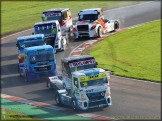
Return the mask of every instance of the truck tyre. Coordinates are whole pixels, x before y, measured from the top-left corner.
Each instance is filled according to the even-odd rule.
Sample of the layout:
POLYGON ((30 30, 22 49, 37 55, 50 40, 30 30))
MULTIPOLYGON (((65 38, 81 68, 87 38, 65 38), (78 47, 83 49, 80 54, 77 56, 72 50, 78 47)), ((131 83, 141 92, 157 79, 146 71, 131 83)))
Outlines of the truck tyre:
POLYGON ((74 33, 73 26, 70 26, 69 31, 70 38, 71 37, 75 36, 74 35, 74 33))
POLYGON ((55 100, 57 104, 57 105, 61 105, 60 97, 57 91, 55 95, 55 100))
POLYGON ((73 110, 77 110, 77 106, 76 105, 75 100, 72 100, 72 106, 73 110))
POLYGON ((98 29, 98 38, 101 37, 102 33, 102 30, 100 26, 98 29))
POLYGON ((65 49, 65 45, 63 44, 63 40, 61 41, 62 49, 60 50, 64 51, 65 49))
POLYGON ((64 82, 63 85, 63 89, 66 89, 66 86, 64 82))
POLYGON ((52 89, 52 85, 51 85, 50 81, 47 80, 47 85, 48 89, 52 89))
POLYGON ((116 20, 114 23, 114 31, 117 31, 115 30, 119 28, 119 24, 116 20))
POLYGON ((19 63, 18 65, 18 70, 19 76, 21 76, 20 72, 19 63))
POLYGON ((26 70, 25 73, 25 82, 28 82, 28 78, 26 70))

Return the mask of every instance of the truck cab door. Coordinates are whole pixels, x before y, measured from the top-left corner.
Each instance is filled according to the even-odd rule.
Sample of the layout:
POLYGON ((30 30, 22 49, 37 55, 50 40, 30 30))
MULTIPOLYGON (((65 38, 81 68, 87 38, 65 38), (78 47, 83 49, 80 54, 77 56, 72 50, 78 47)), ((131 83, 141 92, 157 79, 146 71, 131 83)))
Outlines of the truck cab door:
POLYGON ((80 92, 79 94, 80 90, 79 92, 80 85, 77 77, 72 77, 72 91, 75 97, 78 98, 79 98, 79 96, 80 92))
POLYGON ((57 27, 58 32, 57 33, 58 37, 62 36, 61 35, 61 29, 59 24, 58 22, 57 27))

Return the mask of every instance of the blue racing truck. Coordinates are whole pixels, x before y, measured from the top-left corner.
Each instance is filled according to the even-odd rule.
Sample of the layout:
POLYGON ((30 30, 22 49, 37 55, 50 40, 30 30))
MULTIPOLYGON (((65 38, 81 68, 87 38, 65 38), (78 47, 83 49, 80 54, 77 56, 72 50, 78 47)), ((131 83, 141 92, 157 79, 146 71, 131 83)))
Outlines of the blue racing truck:
POLYGON ((52 20, 50 21, 38 22, 34 24, 34 33, 31 34, 44 34, 45 36, 46 43, 47 45, 51 45, 56 51, 64 51, 66 47, 67 41, 67 40, 66 36, 64 36, 61 34, 61 30, 60 25, 58 21, 59 20, 52 20))
POLYGON ((40 79, 49 77, 50 76, 58 76, 58 74, 56 68, 56 64, 55 53, 53 47, 49 45, 43 45, 41 46, 37 46, 29 47, 24 49, 24 63, 19 63, 19 71, 20 75, 24 77, 26 82, 27 81, 40 80, 40 79))
POLYGON ((18 57, 19 63, 23 63, 24 61, 24 49, 28 47, 36 46, 45 45, 45 39, 44 34, 38 34, 34 35, 31 35, 18 37, 17 40, 16 46, 18 47, 18 57))

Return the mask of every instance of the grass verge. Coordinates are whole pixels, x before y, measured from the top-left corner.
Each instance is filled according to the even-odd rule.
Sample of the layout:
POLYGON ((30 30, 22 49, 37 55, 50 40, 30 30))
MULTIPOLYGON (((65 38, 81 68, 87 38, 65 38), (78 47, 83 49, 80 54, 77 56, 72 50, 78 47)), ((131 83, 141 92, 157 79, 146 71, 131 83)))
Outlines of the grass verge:
POLYGON ((61 7, 63 8, 68 7, 71 9, 73 17, 74 16, 76 16, 78 12, 82 9, 88 8, 99 7, 103 8, 104 10, 116 7, 124 6, 129 5, 140 3, 140 1, 99 1, 101 2, 95 1, 68 1, 64 0, 66 1, 2 1, 1 4, 1 35, 3 36, 11 33, 30 28, 34 25, 34 23, 41 21, 41 15, 44 10, 52 8, 57 8, 61 7))
POLYGON ((41 121, 46 121, 44 119, 40 119, 32 116, 29 116, 19 112, 13 112, 13 111, 2 108, 1 111, 1 119, 6 120, 22 120, 22 121, 26 120, 41 121))
POLYGON ((141 26, 126 30, 123 32, 116 34, 110 36, 102 41, 91 49, 88 53, 89 54, 95 57, 97 61, 99 64, 98 66, 112 71, 114 75, 118 75, 121 76, 134 78, 139 79, 148 80, 156 82, 161 82, 161 49, 160 44, 161 46, 161 40, 160 36, 161 32, 160 28, 161 26, 161 20, 158 20, 141 26))

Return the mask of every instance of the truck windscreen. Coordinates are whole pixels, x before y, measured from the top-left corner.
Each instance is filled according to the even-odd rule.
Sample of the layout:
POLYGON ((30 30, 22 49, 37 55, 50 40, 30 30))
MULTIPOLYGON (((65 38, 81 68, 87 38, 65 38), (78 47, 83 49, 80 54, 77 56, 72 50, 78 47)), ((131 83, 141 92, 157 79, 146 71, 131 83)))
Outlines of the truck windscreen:
POLYGON ((47 11, 49 12, 44 12, 42 15, 42 21, 47 21, 54 20, 58 20, 60 22, 62 18, 61 13, 62 12, 57 11, 59 12, 55 11, 47 11))
POLYGON ((47 23, 49 24, 44 24, 36 25, 34 26, 35 34, 52 34, 50 33, 55 34, 57 33, 57 30, 56 23, 47 23))
POLYGON ((30 63, 33 64, 37 62, 51 61, 54 61, 54 55, 52 54, 43 54, 39 55, 34 55, 30 56, 30 63))
POLYGON ((98 85, 102 85, 106 83, 108 83, 108 82, 107 78, 100 78, 102 79, 89 80, 90 81, 80 82, 81 87, 94 86, 98 85))
POLYGON ((35 46, 44 45, 44 42, 36 42, 32 43, 34 42, 30 42, 24 43, 26 42, 20 42, 19 44, 18 42, 18 47, 19 49, 23 49, 27 47, 30 47, 35 46))
POLYGON ((94 59, 89 59, 91 60, 86 60, 80 61, 69 63, 70 71, 72 72, 82 70, 91 68, 95 68, 96 67, 96 63, 94 59))
POLYGON ((88 20, 97 20, 98 18, 98 14, 85 14, 83 15, 79 15, 79 21, 88 20))

